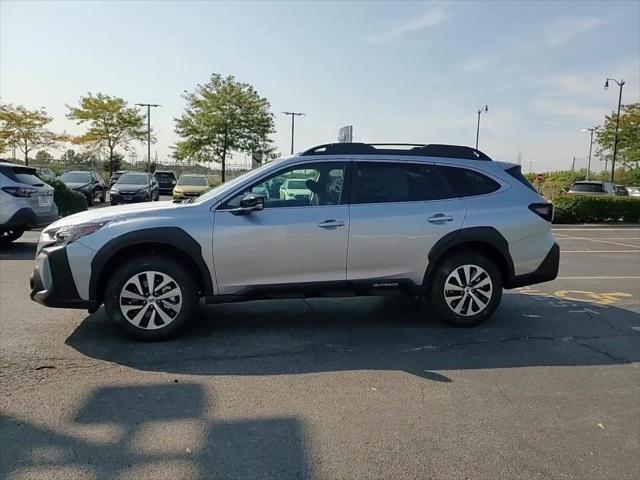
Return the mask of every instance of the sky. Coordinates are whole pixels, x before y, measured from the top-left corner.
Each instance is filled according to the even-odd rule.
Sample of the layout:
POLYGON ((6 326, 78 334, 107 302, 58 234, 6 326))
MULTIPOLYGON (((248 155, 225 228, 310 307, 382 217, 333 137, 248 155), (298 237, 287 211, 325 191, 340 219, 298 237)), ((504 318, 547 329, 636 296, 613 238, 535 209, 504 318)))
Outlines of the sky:
MULTIPOLYGON (((546 1, 352 2, 308 1, 262 2, 162 1, 0 1, 0 101, 35 108, 44 107, 55 118, 51 128, 79 134, 84 128, 65 118, 66 105, 75 105, 86 92, 102 92, 135 103, 157 103, 163 106, 152 111, 152 125, 158 140, 151 148, 163 162, 175 142, 174 121, 185 107, 181 94, 207 82, 213 72, 233 76, 252 85, 269 101, 276 120, 275 145, 284 156, 290 154, 290 119, 282 111, 306 112, 296 119, 295 151, 337 140, 338 127, 353 124, 354 141, 475 144, 477 110, 487 103, 490 109, 481 116, 479 148, 497 160, 516 161, 520 156, 525 172, 569 168, 574 156, 582 163, 589 152, 589 135, 579 129, 596 126, 617 107, 618 87, 603 89, 605 77, 624 78, 623 103, 640 102, 640 1, 546 1)), ((146 152, 146 144, 135 142, 139 160, 146 152)))

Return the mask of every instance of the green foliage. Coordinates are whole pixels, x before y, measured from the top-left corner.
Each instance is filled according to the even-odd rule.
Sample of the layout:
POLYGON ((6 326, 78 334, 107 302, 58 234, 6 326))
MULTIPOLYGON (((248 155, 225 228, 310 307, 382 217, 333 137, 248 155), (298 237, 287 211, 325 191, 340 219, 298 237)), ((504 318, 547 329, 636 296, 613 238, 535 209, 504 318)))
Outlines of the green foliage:
POLYGON ((87 201, 84 195, 68 188, 61 180, 48 178, 45 181, 54 188, 54 200, 59 210, 60 216, 65 216, 87 210, 88 206, 87 201))
POLYGON ((36 153, 35 160, 37 161, 38 165, 46 165, 52 161, 54 157, 51 154, 44 150, 41 150, 36 153))
POLYGON ((113 172, 120 170, 124 162, 124 155, 118 152, 114 152, 110 159, 105 160, 104 165, 104 169, 109 172, 109 178, 113 172))
MULTIPOLYGON (((86 133, 73 139, 76 144, 89 144, 95 146, 104 145, 108 148, 109 154, 108 165, 112 165, 116 148, 127 149, 130 142, 134 140, 142 140, 146 139, 147 132, 144 115, 141 115, 137 108, 129 107, 126 101, 118 97, 113 97, 100 93, 94 95, 89 93, 80 99, 78 108, 68 106, 69 112, 66 117, 80 124, 88 123, 89 127, 86 133)), ((114 171, 110 170, 109 175, 114 171)))
POLYGON ((185 111, 181 117, 176 119, 176 133, 183 139, 175 144, 175 156, 179 159, 215 160, 221 162, 223 183, 225 180, 225 167, 227 157, 231 151, 262 153, 268 156, 272 155, 274 148, 269 137, 274 133, 274 118, 267 100, 259 96, 253 86, 245 83, 237 82, 233 76, 224 77, 214 73, 206 85, 198 85, 194 93, 185 93, 183 97, 187 103, 185 111))
MULTIPOLYGON (((543 182, 536 181, 536 174, 525 174, 525 176, 544 198, 552 199, 567 192, 574 182, 586 180, 586 169, 582 169, 573 172, 569 171, 564 171, 548 172, 544 174, 545 178, 543 182)), ((640 185, 640 167, 628 169, 617 169, 615 174, 616 184, 628 186, 636 186, 640 185)), ((589 179, 594 180, 609 180, 610 173, 606 172, 592 173, 589 179)))
POLYGON ((12 104, 0 104, 0 141, 2 144, 2 149, 5 150, 10 146, 16 146, 24 155, 24 161, 25 165, 29 165, 29 154, 32 150, 49 147, 55 147, 57 143, 62 137, 47 129, 46 126, 52 121, 52 117, 48 116, 44 109, 36 110, 29 110, 20 105, 14 107, 12 104))
MULTIPOLYGON (((618 150, 617 159, 625 166, 640 165, 640 103, 622 105, 620 117, 618 136, 618 150)), ((612 112, 612 114, 606 116, 604 124, 596 133, 596 139, 599 149, 599 153, 605 151, 612 154, 614 146, 616 117, 617 119, 617 112, 612 112)))
POLYGON ((564 195, 553 198, 554 210, 554 223, 593 223, 616 222, 628 222, 635 223, 640 222, 640 199, 629 197, 586 195, 582 196, 564 195))

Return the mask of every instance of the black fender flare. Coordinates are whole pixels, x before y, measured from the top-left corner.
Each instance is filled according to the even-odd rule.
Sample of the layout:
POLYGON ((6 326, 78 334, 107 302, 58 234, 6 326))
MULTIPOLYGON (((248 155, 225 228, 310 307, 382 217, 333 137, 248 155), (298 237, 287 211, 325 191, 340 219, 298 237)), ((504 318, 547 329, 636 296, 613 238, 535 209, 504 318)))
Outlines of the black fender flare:
POLYGON ((428 286, 428 281, 434 272, 436 266, 446 253, 456 246, 464 243, 473 242, 486 244, 492 247, 499 252, 505 263, 507 271, 504 285, 508 285, 514 277, 515 273, 513 261, 509 251, 508 243, 499 231, 493 227, 487 226, 478 226, 465 228, 449 233, 438 240, 428 253, 428 264, 425 273, 423 283, 428 286))
POLYGON ((156 227, 129 232, 109 240, 95 255, 91 263, 91 274, 89 286, 89 298, 94 300, 98 298, 99 281, 105 267, 109 261, 123 249, 141 244, 158 244, 158 246, 167 246, 178 249, 186 256, 192 260, 196 266, 203 283, 203 296, 213 295, 213 283, 210 271, 203 257, 200 244, 182 228, 176 227, 156 227))

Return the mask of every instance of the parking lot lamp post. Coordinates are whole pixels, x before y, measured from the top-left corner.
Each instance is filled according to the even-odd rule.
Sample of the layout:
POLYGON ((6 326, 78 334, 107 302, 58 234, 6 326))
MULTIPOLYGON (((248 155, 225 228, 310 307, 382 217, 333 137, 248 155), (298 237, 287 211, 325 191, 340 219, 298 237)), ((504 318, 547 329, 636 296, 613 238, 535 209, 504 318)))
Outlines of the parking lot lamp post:
POLYGON ((590 169, 592 154, 593 136, 594 132, 598 129, 598 127, 595 127, 591 128, 585 128, 580 130, 584 132, 589 131, 590 133, 590 146, 588 159, 588 163, 586 180, 590 180, 590 169))
POLYGON ((291 117, 291 153, 293 156, 294 150, 294 137, 295 121, 295 117, 298 116, 304 116, 305 114, 306 113, 298 112, 282 112, 283 114, 292 116, 291 117))
POLYGON ((476 141, 475 148, 478 149, 479 139, 480 118, 482 112, 488 112, 488 105, 485 105, 479 109, 477 113, 478 117, 477 120, 477 124, 476 141))
POLYGON ((150 107, 158 107, 162 106, 158 104, 140 103, 136 103, 137 106, 147 107, 147 141, 148 145, 147 166, 147 173, 150 173, 150 162, 151 164, 150 157, 151 138, 150 131, 151 133, 150 121, 150 107))
POLYGON ((604 88, 608 89, 610 80, 615 82, 619 87, 619 96, 617 112, 615 132, 614 141, 614 147, 612 160, 611 175, 611 182, 614 182, 615 167, 616 155, 617 157, 618 136, 619 122, 621 105, 622 93, 622 89, 625 83, 625 82, 622 78, 619 82, 616 78, 607 78, 605 82, 604 88))

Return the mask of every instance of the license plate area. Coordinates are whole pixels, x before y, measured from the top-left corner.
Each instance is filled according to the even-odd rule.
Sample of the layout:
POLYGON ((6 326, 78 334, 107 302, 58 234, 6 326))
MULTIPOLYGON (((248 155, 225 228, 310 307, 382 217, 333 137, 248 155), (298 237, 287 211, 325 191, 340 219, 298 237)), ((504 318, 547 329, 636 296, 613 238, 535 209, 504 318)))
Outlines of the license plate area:
POLYGON ((49 196, 39 196, 38 199, 38 205, 41 207, 47 207, 51 206, 51 197, 49 196))

